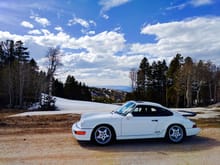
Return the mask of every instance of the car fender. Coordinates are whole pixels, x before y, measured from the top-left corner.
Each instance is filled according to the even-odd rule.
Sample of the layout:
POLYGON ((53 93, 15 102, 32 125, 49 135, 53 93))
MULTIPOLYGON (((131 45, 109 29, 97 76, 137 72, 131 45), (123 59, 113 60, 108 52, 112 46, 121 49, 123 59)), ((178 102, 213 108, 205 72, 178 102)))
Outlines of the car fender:
POLYGON ((169 118, 171 119, 167 122, 160 123, 158 124, 158 128, 163 128, 160 130, 161 136, 161 137, 165 137, 168 129, 170 126, 175 124, 178 125, 182 126, 184 129, 185 131, 187 127, 187 126, 183 120, 182 119, 174 118, 169 118))
POLYGON ((102 125, 108 125, 112 127, 114 129, 116 137, 119 136, 120 136, 121 132, 121 118, 120 116, 110 115, 105 116, 101 115, 103 116, 99 115, 101 116, 95 117, 91 116, 86 118, 83 118, 81 122, 81 127, 84 128, 88 128, 94 130, 97 126, 102 125))

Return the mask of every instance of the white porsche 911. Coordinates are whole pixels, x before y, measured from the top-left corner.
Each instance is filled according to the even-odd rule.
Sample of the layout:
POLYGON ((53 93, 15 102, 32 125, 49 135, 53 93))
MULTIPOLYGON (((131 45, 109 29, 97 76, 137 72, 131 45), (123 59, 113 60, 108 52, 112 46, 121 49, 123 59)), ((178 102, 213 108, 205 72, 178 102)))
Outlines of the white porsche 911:
POLYGON ((196 124, 184 116, 183 114, 169 110, 169 109, 157 103, 147 102, 129 101, 115 111, 107 113, 96 113, 82 114, 80 121, 76 122, 72 127, 72 131, 73 135, 77 140, 82 141, 92 141, 99 145, 107 145, 115 140, 130 139, 160 138, 167 138, 170 142, 177 143, 181 143, 186 136, 192 136, 197 134, 200 132, 200 128, 197 128, 196 124))

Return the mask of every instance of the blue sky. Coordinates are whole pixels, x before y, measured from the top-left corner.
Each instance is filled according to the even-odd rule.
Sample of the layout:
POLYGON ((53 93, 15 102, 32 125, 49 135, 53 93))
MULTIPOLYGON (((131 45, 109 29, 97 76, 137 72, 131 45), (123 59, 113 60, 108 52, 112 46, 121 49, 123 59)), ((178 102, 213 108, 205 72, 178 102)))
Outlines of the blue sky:
POLYGON ((0 38, 2 42, 7 39, 22 40, 29 49, 31 57, 36 59, 41 69, 45 69, 45 57, 48 47, 60 46, 62 53, 61 62, 64 65, 57 70, 57 78, 64 81, 68 74, 75 76, 77 80, 84 82, 89 86, 121 85, 130 86, 129 73, 130 69, 138 67, 142 58, 147 57, 150 62, 157 60, 166 60, 168 64, 177 53, 181 53, 184 57, 191 56, 194 61, 203 60, 210 60, 218 66, 220 63, 220 0, 117 0, 32 0, 8 0, 6 1, 0 0, 0 38))

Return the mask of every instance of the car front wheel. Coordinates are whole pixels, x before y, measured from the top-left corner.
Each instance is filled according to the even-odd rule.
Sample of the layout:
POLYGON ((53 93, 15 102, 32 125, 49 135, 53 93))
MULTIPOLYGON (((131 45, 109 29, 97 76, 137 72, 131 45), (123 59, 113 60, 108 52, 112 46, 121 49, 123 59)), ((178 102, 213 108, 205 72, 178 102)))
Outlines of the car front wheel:
POLYGON ((174 143, 178 143, 182 142, 185 136, 185 133, 183 128, 179 125, 173 125, 169 127, 167 133, 167 137, 170 142, 174 143))
POLYGON ((102 126, 98 126, 97 129, 96 127, 93 133, 92 139, 96 144, 101 145, 106 145, 112 142, 113 137, 113 133, 111 129, 110 128, 110 127, 103 125, 102 126))

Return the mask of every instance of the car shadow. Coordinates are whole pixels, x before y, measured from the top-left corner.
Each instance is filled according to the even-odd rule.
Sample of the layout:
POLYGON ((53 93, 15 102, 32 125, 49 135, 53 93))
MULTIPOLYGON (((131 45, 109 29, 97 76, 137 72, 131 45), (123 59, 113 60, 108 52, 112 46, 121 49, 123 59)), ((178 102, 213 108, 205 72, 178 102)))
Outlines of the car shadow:
POLYGON ((80 146, 84 148, 90 150, 96 150, 106 152, 153 152, 157 152, 161 154, 165 154, 168 152, 185 152, 189 151, 193 152, 194 151, 198 151, 210 149, 214 147, 220 146, 220 141, 211 138, 199 136, 195 136, 193 137, 189 137, 184 140, 184 142, 177 144, 170 143, 168 142, 163 139, 153 139, 133 140, 123 140, 117 141, 114 143, 110 145, 106 146, 98 146, 92 143, 88 142, 79 142, 80 146))

